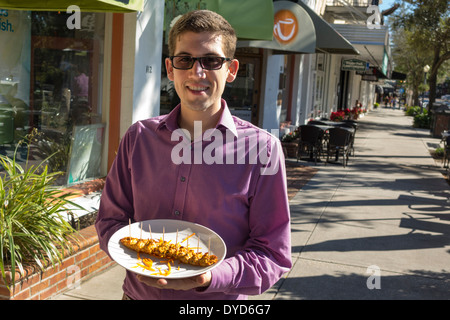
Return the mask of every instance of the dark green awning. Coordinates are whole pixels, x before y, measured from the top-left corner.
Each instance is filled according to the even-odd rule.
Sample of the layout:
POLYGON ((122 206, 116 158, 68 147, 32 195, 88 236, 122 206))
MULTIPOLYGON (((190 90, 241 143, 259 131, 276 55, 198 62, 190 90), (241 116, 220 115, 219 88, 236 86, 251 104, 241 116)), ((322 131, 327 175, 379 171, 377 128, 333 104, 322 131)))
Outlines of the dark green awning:
POLYGON ((295 3, 286 1, 278 1, 274 3, 274 15, 278 14, 279 12, 288 11, 294 15, 297 22, 297 34, 287 43, 282 43, 278 41, 274 35, 274 31, 277 26, 274 26, 275 19, 273 19, 272 30, 272 39, 269 41, 238 41, 238 47, 246 47, 270 49, 274 50, 274 53, 279 54, 310 53, 316 53, 316 31, 312 20, 309 14, 300 6, 295 3))
POLYGON ((273 49, 275 53, 280 53, 284 54, 293 53, 319 53, 324 52, 332 54, 350 54, 354 55, 359 53, 357 49, 328 23, 317 14, 307 5, 301 1, 296 2, 280 1, 274 2, 274 12, 285 9, 290 10, 296 14, 301 25, 299 29, 299 35, 297 41, 287 45, 281 44, 274 39, 271 41, 240 41, 238 44, 239 47, 253 47, 269 49, 273 49))
POLYGON ((333 54, 359 54, 358 50, 354 48, 352 44, 340 34, 328 23, 324 20, 307 5, 301 1, 298 1, 297 4, 299 5, 308 13, 312 20, 316 31, 316 46, 317 52, 325 52, 333 54))
POLYGON ((273 4, 272 0, 190 0, 185 0, 181 1, 175 0, 165 0, 165 30, 169 30, 172 22, 174 18, 187 12, 198 9, 207 9, 218 13, 224 17, 234 28, 239 39, 272 40, 273 26, 273 4))
POLYGON ((0 8, 3 9, 19 10, 40 11, 66 11, 69 6, 74 5, 78 6, 82 12, 125 12, 142 11, 143 9, 144 0, 19 0, 0 0, 0 8))

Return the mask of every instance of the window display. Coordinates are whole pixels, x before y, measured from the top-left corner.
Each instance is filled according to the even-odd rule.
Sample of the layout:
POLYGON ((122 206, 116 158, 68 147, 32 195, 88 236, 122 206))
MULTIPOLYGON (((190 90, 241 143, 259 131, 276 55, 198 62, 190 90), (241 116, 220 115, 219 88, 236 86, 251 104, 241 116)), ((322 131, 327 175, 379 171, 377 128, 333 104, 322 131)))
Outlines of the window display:
MULTIPOLYGON (((103 62, 103 49, 105 18, 103 13, 81 12, 80 28, 67 28, 67 20, 71 15, 65 12, 33 11, 19 11, 2 9, 0 13, 0 40, 2 44, 0 51, 0 128, 0 152, 5 155, 13 156, 16 144, 23 139, 27 139, 31 143, 29 149, 24 146, 19 147, 16 157, 18 161, 32 160, 38 163, 55 153, 48 161, 49 170, 67 172, 70 156, 75 126, 91 125, 101 123, 102 78, 103 62), (30 141, 30 132, 35 132, 30 141)), ((63 185, 67 179, 65 175, 60 180, 63 185)), ((84 166, 90 166, 88 161, 84 166)))

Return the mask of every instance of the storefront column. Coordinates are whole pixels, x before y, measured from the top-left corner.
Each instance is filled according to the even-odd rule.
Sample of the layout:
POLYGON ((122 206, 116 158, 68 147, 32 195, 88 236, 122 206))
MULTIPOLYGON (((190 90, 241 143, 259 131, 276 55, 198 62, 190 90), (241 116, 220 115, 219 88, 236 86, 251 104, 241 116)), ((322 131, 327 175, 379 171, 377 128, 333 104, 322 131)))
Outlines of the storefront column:
POLYGON ((284 55, 273 55, 270 53, 264 58, 265 62, 265 77, 263 85, 264 100, 263 107, 263 113, 262 128, 270 131, 272 129, 279 129, 280 123, 280 110, 278 110, 282 107, 277 105, 279 89, 280 74, 283 68, 284 64, 284 55))
POLYGON ((134 77, 133 105, 132 116, 132 123, 137 121, 160 115, 160 98, 161 76, 161 65, 163 45, 164 0, 146 0, 144 6, 144 11, 138 14, 136 26, 134 77))
POLYGON ((122 78, 123 41, 124 18, 124 14, 120 13, 113 13, 112 30, 111 67, 110 92, 109 126, 108 139, 108 171, 111 166, 118 148, 120 140, 120 116, 121 100, 122 78))

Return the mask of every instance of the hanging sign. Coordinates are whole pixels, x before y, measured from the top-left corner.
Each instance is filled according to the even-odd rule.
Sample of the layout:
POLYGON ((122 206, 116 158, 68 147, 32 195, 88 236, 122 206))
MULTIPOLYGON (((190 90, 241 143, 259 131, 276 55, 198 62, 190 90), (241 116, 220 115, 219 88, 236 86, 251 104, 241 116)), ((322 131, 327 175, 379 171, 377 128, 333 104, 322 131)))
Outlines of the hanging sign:
POLYGON ((367 63, 364 61, 356 59, 348 59, 346 60, 342 60, 341 70, 346 71, 365 71, 367 68, 367 63))

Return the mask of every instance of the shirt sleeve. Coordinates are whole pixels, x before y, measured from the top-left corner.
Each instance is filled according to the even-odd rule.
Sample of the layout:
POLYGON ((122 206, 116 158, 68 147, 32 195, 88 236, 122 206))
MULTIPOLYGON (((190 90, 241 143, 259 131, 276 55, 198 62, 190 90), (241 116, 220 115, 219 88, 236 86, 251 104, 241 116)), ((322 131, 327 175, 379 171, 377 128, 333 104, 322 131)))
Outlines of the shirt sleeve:
POLYGON ((129 219, 132 219, 134 210, 133 207, 133 202, 131 178, 129 167, 129 152, 132 148, 132 144, 134 133, 133 127, 131 127, 124 136, 120 142, 116 157, 108 173, 102 193, 97 218, 95 225, 99 240, 100 248, 109 254, 108 249, 108 242, 111 236, 118 230, 129 223, 129 219))
POLYGON ((217 267, 211 271, 212 277, 210 286, 202 292, 222 292, 228 294, 258 295, 262 293, 271 287, 292 267, 291 252, 290 223, 290 216, 285 166, 281 145, 277 139, 273 138, 269 165, 263 167, 256 183, 255 193, 252 197, 249 212, 250 235, 245 247, 233 256, 226 259, 217 267))

